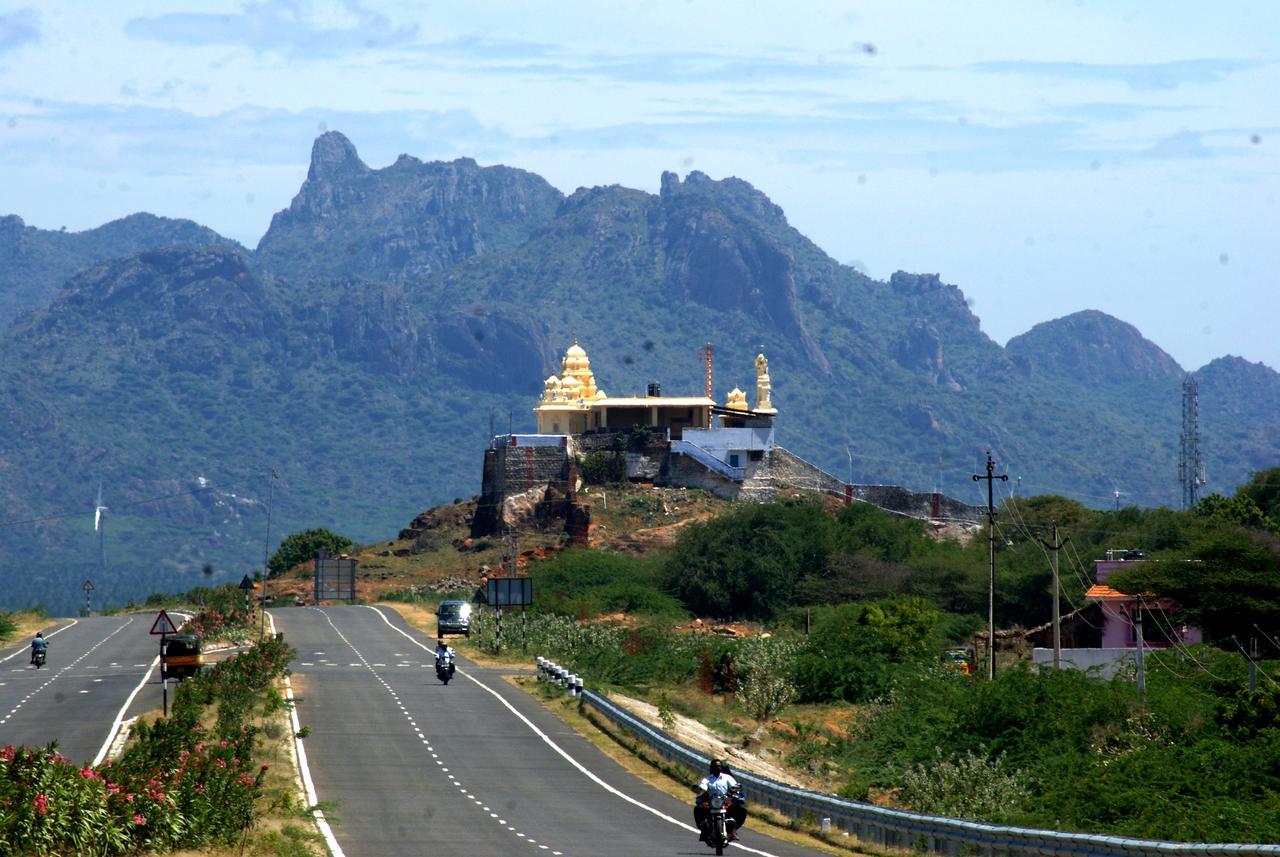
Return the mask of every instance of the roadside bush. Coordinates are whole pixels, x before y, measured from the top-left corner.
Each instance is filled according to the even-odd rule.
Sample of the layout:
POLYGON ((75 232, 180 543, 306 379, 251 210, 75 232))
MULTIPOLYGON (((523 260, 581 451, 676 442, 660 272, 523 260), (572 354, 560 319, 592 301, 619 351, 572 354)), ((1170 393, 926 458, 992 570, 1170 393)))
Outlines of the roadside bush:
POLYGON ((1029 793, 1026 776, 1008 765, 1003 755, 988 755, 981 749, 977 752, 971 750, 950 758, 944 758, 940 749, 930 765, 919 764, 904 774, 898 798, 915 811, 933 815, 998 821, 1014 815, 1028 801, 1029 793))
POLYGON ((887 694, 905 666, 919 664, 932 658, 940 643, 937 632, 942 616, 921 598, 900 598, 893 600, 863 604, 846 604, 814 611, 814 621, 807 647, 796 658, 795 676, 801 701, 812 702, 842 700, 850 702, 865 701, 887 694))
POLYGON ((661 559, 638 557, 582 548, 571 548, 532 566, 529 571, 538 593, 534 609, 540 612, 553 612, 577 618, 584 618, 600 614, 621 612, 633 615, 681 617, 687 614, 679 601, 660 588, 661 559))
MULTIPOLYGON (((659 683, 679 683, 695 677, 702 652, 713 652, 723 641, 704 635, 672 633, 670 626, 662 623, 632 627, 616 623, 583 623, 566 616, 551 614, 528 614, 523 647, 531 657, 538 655, 549 657, 585 676, 595 685, 609 684, 631 687, 644 687, 659 683)), ((518 614, 509 613, 504 617, 501 642, 496 635, 496 615, 488 608, 472 613, 471 642, 487 652, 496 653, 521 646, 521 624, 518 614)))
POLYGON ((796 699, 798 692, 792 680, 798 644, 778 638, 757 638, 742 639, 736 647, 735 660, 737 679, 736 698, 758 722, 765 722, 773 718, 796 699))

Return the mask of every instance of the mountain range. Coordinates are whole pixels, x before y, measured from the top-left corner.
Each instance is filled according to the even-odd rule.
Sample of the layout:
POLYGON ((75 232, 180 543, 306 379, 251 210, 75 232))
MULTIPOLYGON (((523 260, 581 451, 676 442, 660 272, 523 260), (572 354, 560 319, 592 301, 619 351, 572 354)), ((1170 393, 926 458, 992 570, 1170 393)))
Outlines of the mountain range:
MULTIPOLYGON (((779 443, 845 479, 943 490, 971 503, 988 448, 1021 494, 1058 493, 1092 504, 1179 505, 1178 466, 1184 368, 1125 322, 1091 309, 1041 324, 1001 346, 985 335, 960 290, 935 274, 899 272, 881 282, 837 262, 788 224, 784 212, 745 180, 665 173, 657 195, 617 186, 582 188, 566 196, 534 173, 472 161, 422 162, 405 154, 385 169, 370 169, 343 135, 330 131, 315 140, 306 181, 252 251, 197 224, 138 214, 80 234, 33 229, 14 216, 0 219, 0 419, 0 559, 8 580, 0 607, 39 602, 59 610, 80 604, 82 581, 95 577, 95 604, 230 579, 262 567, 263 553, 289 532, 322 525, 363 541, 390 537, 425 506, 478 492, 482 450, 493 433, 533 430, 531 406, 574 338, 586 348, 601 387, 614 396, 638 392, 658 381, 668 395, 702 391, 705 343, 713 343, 715 396, 753 384, 752 358, 762 349, 770 359, 779 443), (101 543, 92 528, 93 499, 101 481, 108 510, 101 543)), ((1280 375, 1267 366, 1225 356, 1195 370, 1207 490, 1230 491, 1251 473, 1280 461, 1280 375)))

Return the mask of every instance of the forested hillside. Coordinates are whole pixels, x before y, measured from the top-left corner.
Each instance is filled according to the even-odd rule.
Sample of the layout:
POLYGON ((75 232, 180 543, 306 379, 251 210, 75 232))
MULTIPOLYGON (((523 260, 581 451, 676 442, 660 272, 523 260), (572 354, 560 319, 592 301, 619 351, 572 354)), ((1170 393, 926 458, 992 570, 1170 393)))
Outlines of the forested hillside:
MULTIPOLYGON (((362 541, 384 537, 429 504, 478 492, 482 449, 492 430, 532 430, 531 405, 573 337, 587 349, 601 386, 613 395, 637 392, 656 380, 669 395, 703 389, 702 346, 715 345, 715 395, 749 384, 756 351, 769 355, 780 443, 835 474, 976 499, 971 479, 989 448, 1025 494, 1054 492, 1102 505, 1120 488, 1127 504, 1176 504, 1181 368, 1133 327, 1099 313, 1083 313, 1043 325, 1003 347, 984 335, 961 290, 935 274, 898 273, 880 282, 836 262, 789 224, 782 210, 744 180, 665 174, 659 195, 613 186, 579 190, 566 198, 533 173, 471 162, 423 163, 407 156, 380 170, 365 166, 346 137, 331 131, 316 141, 306 182, 251 252, 195 228, 160 227, 145 215, 125 220, 158 238, 109 241, 118 253, 68 249, 67 238, 21 229, 0 233, 0 255, 16 260, 0 295, 29 311, 2 333, 0 412, 9 428, 0 442, 0 556, 23 582, 4 595, 15 603, 79 604, 82 580, 95 575, 99 599, 117 601, 158 589, 188 589, 210 564, 214 581, 240 578, 283 533, 323 525, 362 541), (100 480, 109 508, 102 572, 91 507, 100 480), (64 278, 52 298, 12 285, 64 278), (267 534, 267 494, 273 498, 272 532, 267 534), (20 250, 39 238, 41 254, 20 250)), ((1201 383, 1202 442, 1211 486, 1228 491, 1257 468, 1280 459, 1280 378, 1268 367, 1225 358, 1206 366, 1201 383)))

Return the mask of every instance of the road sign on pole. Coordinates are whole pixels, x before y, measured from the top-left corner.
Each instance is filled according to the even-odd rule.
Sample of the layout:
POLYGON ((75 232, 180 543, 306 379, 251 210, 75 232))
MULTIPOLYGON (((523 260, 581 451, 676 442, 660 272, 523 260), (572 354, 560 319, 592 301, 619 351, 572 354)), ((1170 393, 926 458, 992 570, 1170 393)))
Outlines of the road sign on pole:
POLYGON ((93 591, 94 587, 90 579, 86 579, 82 586, 83 590, 87 593, 93 591))
POLYGON ((163 635, 176 633, 177 629, 165 610, 161 610, 151 628, 150 635, 163 635))

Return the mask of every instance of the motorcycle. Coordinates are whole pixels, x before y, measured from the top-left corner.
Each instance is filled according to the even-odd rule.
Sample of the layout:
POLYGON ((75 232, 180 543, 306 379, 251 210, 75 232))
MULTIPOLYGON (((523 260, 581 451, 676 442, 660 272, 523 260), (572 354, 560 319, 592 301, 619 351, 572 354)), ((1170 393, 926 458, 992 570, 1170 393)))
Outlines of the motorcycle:
POLYGON ((46 650, 38 650, 33 653, 32 660, 33 665, 38 669, 44 665, 46 661, 46 650))
POLYGON ((699 794, 702 805, 708 810, 706 822, 706 834, 705 841, 708 846, 714 848, 716 855, 723 855, 724 850, 733 839, 736 823, 729 810, 731 806, 741 802, 741 793, 735 790, 725 799, 714 799, 703 793, 699 794))
POLYGON ((453 676, 455 671, 455 667, 452 654, 448 654, 441 657, 437 657, 435 667, 437 677, 443 684, 447 685, 449 681, 453 676))

